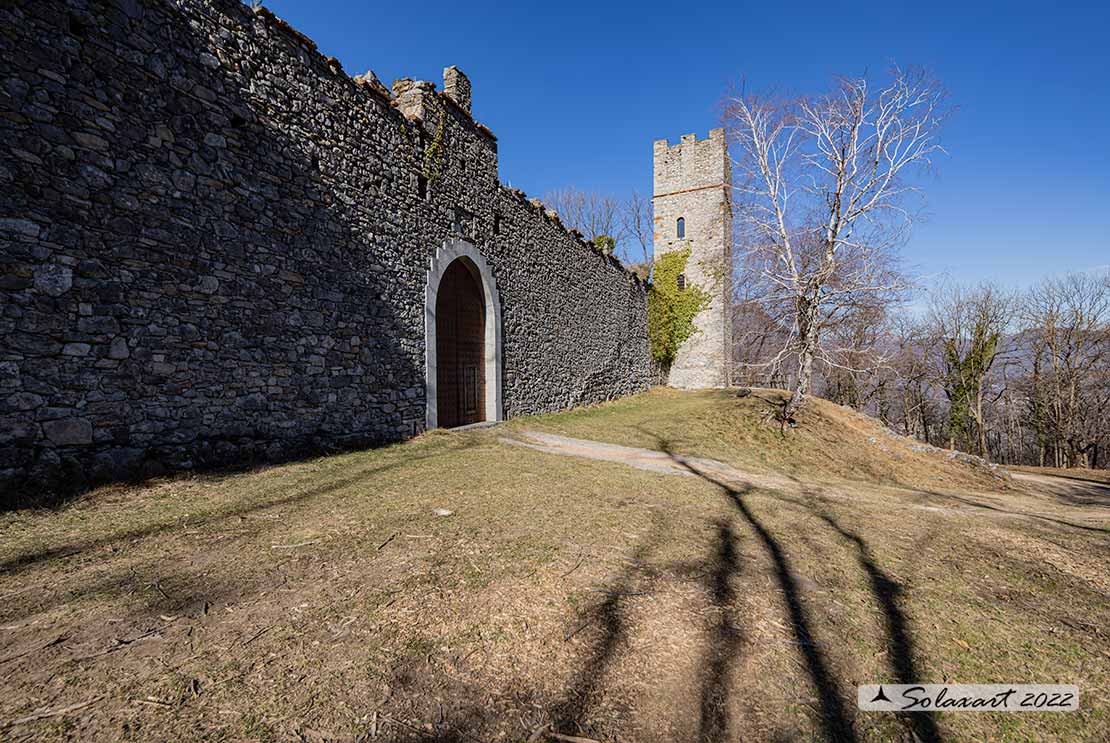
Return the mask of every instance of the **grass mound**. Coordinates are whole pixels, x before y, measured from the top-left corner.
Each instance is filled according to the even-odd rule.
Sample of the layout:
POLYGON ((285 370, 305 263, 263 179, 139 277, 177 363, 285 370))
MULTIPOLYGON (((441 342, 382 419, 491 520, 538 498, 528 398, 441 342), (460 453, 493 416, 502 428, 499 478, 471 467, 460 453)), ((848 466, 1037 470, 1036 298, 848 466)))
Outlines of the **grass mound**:
POLYGON ((735 391, 717 390, 694 392, 657 388, 644 394, 572 412, 521 419, 511 425, 586 438, 601 434, 605 442, 712 457, 744 469, 807 478, 833 478, 921 488, 969 487, 995 489, 1005 477, 976 459, 938 450, 892 432, 873 418, 819 398, 811 398, 801 414, 798 427, 785 433, 768 416, 781 407, 787 393, 780 390, 756 389, 749 397, 737 397, 735 391))
POLYGON ((859 478, 975 480, 975 470, 888 438, 875 422, 816 400, 798 429, 784 438, 761 418, 779 394, 761 391, 751 398, 660 390, 588 410, 522 419, 489 429, 429 433, 404 444, 234 473, 210 473, 100 489, 56 511, 0 512, 0 741, 484 741, 492 743, 578 739, 664 743, 679 741, 1104 740, 1110 672, 1107 489, 1060 478, 1018 476, 1009 490, 884 487, 859 478), (1086 701, 1076 713, 887 715, 856 712, 857 683, 938 683, 953 680, 972 683, 1077 682, 1086 701), (678 476, 502 443, 525 429, 539 428, 587 439, 655 447, 781 473, 747 483, 678 476))

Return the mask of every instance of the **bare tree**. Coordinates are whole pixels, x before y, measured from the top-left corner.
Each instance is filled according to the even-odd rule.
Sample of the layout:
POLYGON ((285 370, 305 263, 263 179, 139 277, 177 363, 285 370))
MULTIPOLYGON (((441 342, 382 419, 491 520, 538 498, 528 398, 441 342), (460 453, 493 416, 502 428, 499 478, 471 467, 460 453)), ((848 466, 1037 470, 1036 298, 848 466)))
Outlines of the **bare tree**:
POLYGON ((762 285, 745 272, 736 271, 733 278, 732 330, 734 367, 731 378, 735 384, 785 388, 792 382, 791 370, 784 369, 783 365, 775 362, 789 335, 780 317, 770 314, 758 300, 762 295, 762 285))
POLYGON ((885 395, 890 369, 888 362, 895 356, 891 338, 887 308, 883 303, 866 304, 845 314, 838 322, 826 327, 821 358, 828 358, 830 362, 821 361, 819 370, 823 385, 823 397, 839 404, 861 409, 875 402, 875 411, 884 423, 890 423, 885 395))
POLYGON ((925 324, 903 316, 895 319, 892 324, 891 335, 896 350, 891 361, 898 390, 899 401, 898 412, 902 433, 915 436, 928 443, 932 442, 940 427, 938 422, 939 408, 931 381, 931 358, 935 350, 934 341, 925 324))
POLYGON ((628 267, 646 279, 650 273, 653 259, 653 206, 651 198, 633 190, 628 198, 622 200, 600 193, 583 191, 572 186, 549 192, 542 201, 557 213, 564 224, 579 231, 589 240, 600 246, 606 246, 615 251, 628 267))
POLYGON ((619 242, 623 234, 621 206, 617 200, 605 194, 585 191, 570 186, 547 193, 543 200, 544 204, 556 212, 564 224, 579 231, 591 240, 604 236, 610 237, 619 242))
POLYGON ((650 268, 653 261, 653 243, 654 231, 652 199, 640 193, 634 189, 631 194, 621 205, 620 213, 623 241, 622 256, 632 269, 639 271, 645 278, 650 272, 650 268))
POLYGON ((742 268, 763 283, 758 301, 769 315, 780 317, 787 332, 787 343, 767 364, 778 365, 790 357, 798 369, 792 394, 784 410, 784 421, 790 420, 802 405, 810 388, 815 358, 836 365, 821 343, 824 331, 842 315, 866 305, 882 304, 896 297, 905 282, 896 269, 896 251, 914 217, 914 199, 921 194, 912 177, 929 168, 941 148, 936 136, 946 112, 944 90, 924 74, 894 69, 885 84, 874 89, 865 78, 841 79, 828 95, 782 102, 742 94, 726 99, 725 120, 734 146, 736 194, 742 268))
POLYGON ((990 284, 968 287, 957 284, 942 284, 931 294, 928 318, 929 332, 937 349, 935 375, 949 402, 949 448, 955 448, 957 436, 974 445, 980 457, 988 457, 986 425, 984 405, 992 381, 991 372, 1002 353, 1014 305, 1014 296, 990 284))
POLYGON ((1080 274, 1043 280, 1024 295, 1020 315, 1025 330, 1022 334, 1029 361, 1026 381, 1029 421, 1035 430, 1041 464, 1071 467, 1087 467, 1098 446, 1110 437, 1106 411, 1110 404, 1110 275, 1080 274))

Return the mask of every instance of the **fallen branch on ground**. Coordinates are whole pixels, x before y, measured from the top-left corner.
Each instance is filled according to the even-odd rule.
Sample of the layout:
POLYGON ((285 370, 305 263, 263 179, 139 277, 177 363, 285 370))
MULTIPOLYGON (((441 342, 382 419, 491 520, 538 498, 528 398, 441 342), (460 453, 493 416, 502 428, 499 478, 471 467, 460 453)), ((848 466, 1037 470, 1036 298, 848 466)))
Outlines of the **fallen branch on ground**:
POLYGON ((86 660, 109 654, 143 640, 162 635, 159 630, 151 630, 131 639, 116 639, 115 644, 103 650, 93 654, 75 659, 76 660, 86 660))
POLYGON ((583 622, 575 629, 564 637, 564 642, 568 641, 577 634, 583 629, 590 625, 594 621, 592 616, 583 622))
POLYGON ((272 629, 273 625, 269 625, 261 629, 248 639, 246 641, 242 642, 240 646, 244 647, 255 641, 265 633, 272 629))
POLYGON ((560 576, 561 578, 565 578, 578 569, 582 564, 584 560, 584 555, 580 555, 578 560, 576 564, 569 570, 565 573, 560 576))
MULTIPOLYGON (((397 719, 383 715, 379 718, 384 722, 388 722, 402 726, 418 733, 422 736, 427 736, 429 732, 425 729, 397 719)), ((466 738, 479 743, 486 743, 483 740, 461 730, 454 729, 451 731, 461 735, 466 738)), ((598 743, 596 740, 588 743, 598 743)))

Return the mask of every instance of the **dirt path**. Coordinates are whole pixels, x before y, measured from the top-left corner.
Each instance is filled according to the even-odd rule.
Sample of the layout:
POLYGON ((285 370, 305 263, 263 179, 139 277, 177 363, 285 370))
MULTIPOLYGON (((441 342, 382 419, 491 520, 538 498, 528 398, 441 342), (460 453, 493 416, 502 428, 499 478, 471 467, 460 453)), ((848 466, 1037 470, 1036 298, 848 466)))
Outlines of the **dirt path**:
POLYGON ((1099 507, 1110 508, 1110 485, 1077 478, 1019 472, 1012 473, 1017 487, 1000 498, 997 494, 975 493, 972 499, 965 494, 947 494, 937 491, 929 493, 942 499, 928 503, 892 501, 883 494, 894 491, 920 494, 924 492, 913 488, 869 484, 861 488, 859 483, 824 482, 816 483, 780 476, 747 472, 715 459, 687 456, 671 452, 627 446, 534 431, 522 431, 519 438, 499 437, 501 443, 523 447, 551 454, 618 463, 639 469, 672 476, 701 476, 721 483, 793 493, 813 491, 828 499, 854 501, 883 498, 887 508, 899 510, 922 510, 965 517, 1018 518, 1044 521, 1080 528, 1104 529, 1099 507), (1061 521, 1060 516, 1075 520, 1061 521))
POLYGON ((1013 471, 1011 473, 1014 479, 1022 482, 1037 492, 1054 497, 1067 504, 1110 508, 1110 484, 1074 477, 1013 471))
POLYGON ((888 478, 846 480, 834 470, 805 469, 805 480, 763 471, 759 463, 678 435, 602 444, 616 429, 603 420, 568 438, 515 429, 432 434, 405 444, 227 475, 179 478, 101 491, 56 512, 0 514, 0 740, 397 741, 451 740, 502 743, 580 739, 674 743, 737 740, 811 741, 1099 740, 1105 714, 1091 705, 1069 715, 950 715, 905 719, 856 711, 856 684, 877 681, 1060 679, 1081 684, 1086 699, 1108 698, 1110 514, 1105 508, 1075 505, 1031 480, 985 493, 940 482, 935 489, 895 487, 888 478), (676 440, 691 457, 650 449, 649 440, 676 440))
POLYGON ((505 437, 498 438, 501 443, 529 448, 547 453, 620 463, 639 469, 670 475, 683 476, 693 476, 698 473, 716 479, 747 486, 789 490, 797 490, 799 483, 788 478, 744 472, 718 460, 696 457, 690 457, 675 453, 613 444, 532 431, 526 431, 521 434, 527 441, 505 437))

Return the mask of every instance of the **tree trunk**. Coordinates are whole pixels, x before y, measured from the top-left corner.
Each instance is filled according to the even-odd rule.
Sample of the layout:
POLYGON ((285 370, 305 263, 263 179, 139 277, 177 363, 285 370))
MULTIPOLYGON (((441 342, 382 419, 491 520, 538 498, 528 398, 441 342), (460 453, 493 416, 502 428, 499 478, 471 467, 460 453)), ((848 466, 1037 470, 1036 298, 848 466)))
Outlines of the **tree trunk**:
POLYGON ((990 462, 990 457, 987 445, 983 413, 983 401, 982 382, 980 379, 979 388, 976 396, 975 409, 975 423, 977 431, 977 443, 979 456, 984 459, 990 462))
POLYGON ((793 419, 804 403, 809 390, 812 371, 813 347, 805 343, 799 353, 798 376, 793 392, 784 409, 784 418, 787 423, 793 419))
POLYGON ((798 297, 796 301, 798 325, 798 375, 793 392, 783 411, 784 424, 792 421, 804 403, 810 387, 812 372, 813 359, 817 349, 818 340, 816 323, 818 306, 806 297, 798 297))

